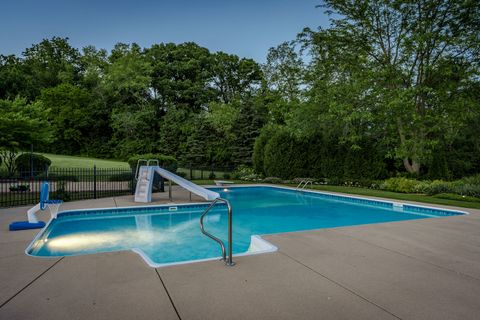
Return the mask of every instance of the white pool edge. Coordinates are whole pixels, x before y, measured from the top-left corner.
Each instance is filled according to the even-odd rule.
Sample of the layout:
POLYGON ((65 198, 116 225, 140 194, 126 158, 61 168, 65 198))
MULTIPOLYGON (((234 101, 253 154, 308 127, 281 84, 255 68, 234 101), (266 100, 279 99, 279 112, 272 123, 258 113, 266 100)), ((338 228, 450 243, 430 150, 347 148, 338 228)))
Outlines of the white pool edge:
MULTIPOLYGON (((460 210, 454 210, 442 207, 435 207, 394 201, 382 200, 375 198, 368 198, 364 197, 324 191, 312 190, 298 190, 292 187, 266 184, 258 184, 254 185, 235 185, 229 186, 226 188, 240 188, 257 187, 262 186, 301 192, 313 193, 331 195, 346 198, 351 198, 365 200, 371 200, 383 203, 390 204, 394 207, 401 207, 403 211, 403 205, 418 207, 435 210, 440 210, 455 213, 460 213, 464 215, 469 215, 469 212, 460 210)), ((252 235, 249 249, 245 252, 236 254, 232 257, 239 257, 274 252, 278 251, 278 247, 267 241, 259 235, 252 235)), ((143 250, 138 248, 133 248, 128 250, 120 250, 123 251, 131 251, 141 256, 144 261, 151 267, 156 268, 200 262, 219 260, 223 260, 221 256, 209 258, 167 263, 154 263, 143 250)), ((166 207, 188 206, 199 205, 206 205, 210 202, 196 202, 192 203, 168 203, 159 205, 110 207, 82 209, 71 209, 58 212, 58 214, 79 211, 94 211, 112 209, 126 209, 139 208, 166 207)), ((54 219, 51 217, 44 227, 38 233, 24 251, 27 256, 31 256, 37 258, 43 258, 48 259, 64 257, 65 256, 37 256, 29 253, 35 243, 43 234, 54 219)), ((212 188, 218 188, 218 186, 208 186, 212 188)), ((313 229, 307 231, 317 230, 319 229, 313 229)), ((118 251, 109 251, 112 252, 120 252, 118 251)), ((438 218, 440 216, 433 216, 438 218)), ((429 215, 423 214, 428 217, 429 215)))

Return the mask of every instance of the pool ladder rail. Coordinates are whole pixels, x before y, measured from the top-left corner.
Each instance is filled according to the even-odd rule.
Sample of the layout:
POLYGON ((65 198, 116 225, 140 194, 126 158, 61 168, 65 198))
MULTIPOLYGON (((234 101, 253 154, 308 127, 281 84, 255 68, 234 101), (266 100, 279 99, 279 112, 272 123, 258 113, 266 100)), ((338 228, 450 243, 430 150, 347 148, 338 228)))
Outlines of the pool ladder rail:
POLYGON ((216 242, 220 245, 222 253, 222 259, 227 266, 234 266, 236 262, 233 262, 232 253, 232 245, 233 247, 232 238, 232 208, 228 200, 221 198, 217 198, 214 200, 210 204, 200 217, 200 228, 202 233, 216 242), (204 223, 204 219, 208 212, 219 202, 223 202, 227 205, 228 211, 228 257, 226 251, 224 242, 219 238, 211 234, 205 230, 204 223))
POLYGON ((297 185, 296 190, 305 190, 308 185, 311 184, 309 185, 313 186, 313 184, 312 180, 303 180, 297 185))

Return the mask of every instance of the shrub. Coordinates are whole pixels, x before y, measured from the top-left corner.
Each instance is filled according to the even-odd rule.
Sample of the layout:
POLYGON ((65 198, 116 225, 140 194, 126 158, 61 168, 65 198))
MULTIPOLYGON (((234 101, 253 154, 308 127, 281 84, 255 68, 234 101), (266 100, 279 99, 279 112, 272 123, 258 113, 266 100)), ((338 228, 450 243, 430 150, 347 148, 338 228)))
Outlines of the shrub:
POLYGON ((453 183, 453 188, 456 194, 474 197, 480 197, 480 174, 476 174, 478 175, 463 178, 454 182, 453 183))
POLYGON ((129 158, 128 158, 127 162, 133 170, 137 167, 138 160, 143 159, 149 160, 150 159, 155 159, 159 160, 159 165, 167 170, 172 172, 176 172, 178 166, 178 162, 177 161, 174 157, 160 154, 154 154, 148 153, 150 154, 145 154, 135 155, 129 158))
POLYGON ((15 161, 15 165, 18 172, 28 174, 32 169, 33 172, 38 174, 44 172, 46 168, 48 168, 51 164, 51 160, 47 158, 42 155, 33 153, 32 154, 28 153, 23 153, 16 157, 15 161), (31 159, 33 163, 33 168, 30 168, 31 159))
POLYGON ((54 172, 48 172, 48 178, 47 175, 43 172, 39 174, 38 173, 37 178, 43 180, 62 181, 69 181, 76 182, 80 181, 80 180, 79 176, 72 174, 66 174, 54 172))
POLYGON ((71 200, 71 194, 66 190, 66 186, 65 182, 61 181, 63 182, 59 182, 57 185, 56 191, 53 193, 53 197, 51 198, 62 200, 66 202, 71 200))
POLYGON ((282 183, 283 180, 281 178, 275 177, 267 177, 263 179, 263 182, 268 183, 277 184, 282 183))
POLYGON ((232 176, 228 173, 224 173, 223 176, 224 179, 230 179, 231 177, 232 176))
POLYGON ((274 127, 266 126, 262 129, 260 135, 256 139, 254 144, 253 153, 252 157, 253 167, 256 173, 261 174, 265 174, 264 157, 265 159, 265 148, 270 138, 274 133, 274 127))
POLYGON ((472 176, 463 178, 460 180, 459 180, 460 182, 465 184, 480 185, 480 174, 479 174, 472 176))
POLYGON ((176 172, 177 175, 181 177, 185 178, 187 177, 187 173, 183 171, 178 171, 180 172, 176 172))
POLYGON ((386 180, 382 183, 380 185, 380 189, 389 191, 405 193, 416 193, 419 188, 418 184, 422 183, 416 180, 401 177, 397 177, 395 178, 391 178, 386 180))
POLYGON ((49 173, 48 177, 49 177, 50 180, 63 181, 69 181, 76 182, 80 181, 80 178, 77 176, 73 174, 63 174, 53 173, 49 173))
POLYGON ((216 176, 214 172, 210 172, 209 177, 208 176, 209 180, 211 180, 215 179, 216 176))
POLYGON ((427 195, 432 195, 444 193, 454 193, 454 188, 453 183, 447 182, 440 180, 433 180, 425 189, 425 193, 429 194, 427 195))
POLYGON ((9 190, 12 192, 23 192, 30 191, 30 186, 27 184, 23 184, 25 185, 17 185, 13 186, 13 185, 9 187, 9 190))
POLYGON ((128 181, 132 180, 133 176, 134 175, 130 172, 121 172, 123 173, 118 173, 110 175, 108 178, 109 181, 128 181))
POLYGON ((282 129, 275 132, 266 145, 264 152, 264 162, 265 174, 271 176, 279 177, 283 179, 290 179, 296 177, 309 175, 308 150, 310 143, 297 140, 291 133, 284 129, 282 129))
POLYGON ((245 166, 239 166, 233 175, 234 179, 248 181, 255 181, 260 180, 260 176, 254 172, 253 168, 245 166))

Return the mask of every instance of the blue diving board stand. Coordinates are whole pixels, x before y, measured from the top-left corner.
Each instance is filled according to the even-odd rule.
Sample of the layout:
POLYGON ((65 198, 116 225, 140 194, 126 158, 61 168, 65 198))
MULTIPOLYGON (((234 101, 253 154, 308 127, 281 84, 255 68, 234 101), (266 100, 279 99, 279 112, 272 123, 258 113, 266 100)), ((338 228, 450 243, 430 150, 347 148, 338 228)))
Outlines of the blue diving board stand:
POLYGON ((64 202, 60 200, 49 200, 49 185, 46 181, 42 183, 40 195, 40 203, 28 210, 27 213, 28 221, 20 221, 12 222, 9 226, 9 230, 12 231, 36 229, 45 227, 45 222, 38 220, 35 215, 36 212, 45 210, 48 206, 48 204, 57 204, 59 205, 64 202))

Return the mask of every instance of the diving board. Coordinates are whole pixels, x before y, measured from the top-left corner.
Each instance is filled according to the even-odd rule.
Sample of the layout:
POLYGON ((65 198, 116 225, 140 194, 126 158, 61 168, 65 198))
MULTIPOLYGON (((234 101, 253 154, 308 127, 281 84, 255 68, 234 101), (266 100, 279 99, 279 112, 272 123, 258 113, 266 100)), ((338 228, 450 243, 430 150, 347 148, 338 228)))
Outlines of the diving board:
POLYGON ((138 177, 135 195, 135 202, 151 202, 152 188, 153 186, 154 174, 157 173, 164 178, 175 183, 185 189, 209 201, 214 200, 220 197, 218 193, 207 189, 158 166, 150 166, 141 166, 138 171, 138 177))

